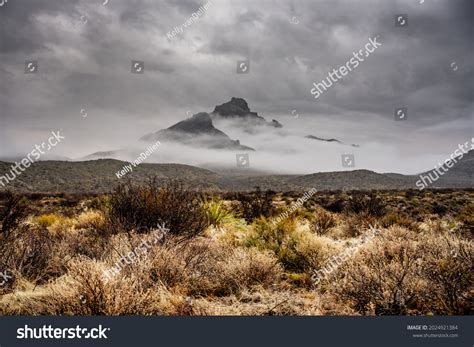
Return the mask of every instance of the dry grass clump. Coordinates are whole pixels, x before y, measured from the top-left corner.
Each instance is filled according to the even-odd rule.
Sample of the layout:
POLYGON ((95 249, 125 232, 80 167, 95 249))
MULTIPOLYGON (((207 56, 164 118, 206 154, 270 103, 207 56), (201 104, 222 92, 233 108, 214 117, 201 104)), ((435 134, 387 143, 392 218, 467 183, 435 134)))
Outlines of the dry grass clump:
POLYGON ((300 240, 296 248, 297 252, 305 259, 305 265, 306 263, 305 272, 310 276, 316 271, 325 265, 330 258, 336 254, 342 251, 342 246, 334 242, 334 240, 328 237, 320 236, 320 237, 305 233, 300 240))
POLYGON ((54 214, 45 214, 40 216, 39 216, 34 219, 34 222, 39 226, 46 229, 47 228, 51 226, 60 218, 58 215, 54 214))
POLYGON ((69 233, 74 232, 74 220, 71 218, 64 217, 59 219, 48 228, 49 232, 55 237, 57 238, 61 238, 68 234, 69 233))
POLYGON ((105 225, 105 218, 104 214, 100 211, 96 210, 88 210, 88 211, 81 213, 77 218, 73 226, 77 229, 89 229, 98 230, 102 229, 105 225))
POLYGON ((33 218, 32 222, 36 225, 41 228, 49 231, 53 237, 60 238, 64 237, 67 234, 74 231, 75 220, 59 214, 45 214, 37 217, 33 218))
POLYGON ((54 237, 61 238, 65 237, 68 234, 77 230, 85 229, 90 230, 101 231, 105 228, 107 228, 106 221, 104 214, 100 211, 88 210, 90 211, 83 212, 74 218, 70 218, 63 215, 53 213, 43 214, 32 219, 32 223, 43 229, 47 229, 54 237))
POLYGON ((421 235, 400 227, 393 227, 384 231, 366 247, 362 248, 355 256, 340 267, 337 276, 337 280, 332 283, 332 290, 341 300, 345 300, 358 312, 365 314, 387 315, 412 314, 447 314, 465 314, 469 306, 469 292, 472 291, 473 275, 472 269, 473 259, 472 243, 454 238, 448 234, 443 235, 449 242, 441 242, 440 235, 434 234, 421 235), (453 252, 458 252, 463 256, 452 257, 453 252), (451 299, 456 296, 456 300, 451 299))

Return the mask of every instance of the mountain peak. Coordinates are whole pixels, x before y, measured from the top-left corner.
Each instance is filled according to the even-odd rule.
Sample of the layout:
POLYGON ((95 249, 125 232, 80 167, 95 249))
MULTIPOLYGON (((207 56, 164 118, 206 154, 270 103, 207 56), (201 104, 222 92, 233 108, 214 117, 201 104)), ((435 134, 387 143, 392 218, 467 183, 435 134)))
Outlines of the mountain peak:
POLYGON ((212 120, 209 114, 205 112, 201 112, 193 115, 192 117, 177 123, 174 125, 168 128, 169 130, 180 131, 185 131, 191 133, 206 133, 210 131, 213 132, 216 130, 213 125, 212 120))
POLYGON ((237 116, 241 117, 251 115, 257 116, 257 113, 251 112, 247 102, 242 98, 231 97, 231 100, 223 104, 216 106, 213 113, 218 114, 222 116, 237 116))
POLYGON ((190 145, 194 147, 203 147, 216 149, 239 150, 246 151, 248 150, 253 151, 254 149, 247 146, 241 145, 239 140, 233 140, 227 135, 225 133, 214 127, 212 119, 208 113, 204 112, 200 112, 187 119, 181 121, 166 129, 161 130, 155 133, 149 134, 141 138, 143 141, 154 141, 159 140, 175 142, 190 145))
POLYGON ((276 128, 281 128, 282 126, 278 121, 274 120, 267 122, 264 117, 259 116, 257 112, 252 112, 250 109, 246 100, 242 98, 232 97, 230 101, 217 106, 215 108, 211 115, 213 117, 228 119, 236 119, 246 121, 242 125, 247 128, 246 131, 248 132, 252 132, 254 126, 270 126, 276 128))

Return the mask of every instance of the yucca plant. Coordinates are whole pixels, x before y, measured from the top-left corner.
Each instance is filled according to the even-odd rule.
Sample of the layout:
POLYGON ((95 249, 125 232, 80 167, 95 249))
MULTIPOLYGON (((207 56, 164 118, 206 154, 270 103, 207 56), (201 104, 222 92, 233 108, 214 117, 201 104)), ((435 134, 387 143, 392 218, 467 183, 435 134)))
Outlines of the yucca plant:
POLYGON ((204 212, 207 217, 209 224, 217 228, 221 227, 225 224, 230 223, 235 220, 234 214, 225 207, 224 201, 218 198, 214 198, 204 201, 202 205, 204 212))

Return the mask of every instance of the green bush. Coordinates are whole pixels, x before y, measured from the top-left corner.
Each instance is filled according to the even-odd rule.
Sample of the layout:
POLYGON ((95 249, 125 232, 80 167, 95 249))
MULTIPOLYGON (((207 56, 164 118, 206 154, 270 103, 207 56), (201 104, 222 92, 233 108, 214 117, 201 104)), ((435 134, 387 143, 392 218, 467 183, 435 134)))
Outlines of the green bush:
POLYGON ((202 207, 207 218, 209 224, 219 228, 225 224, 233 222, 235 218, 232 212, 227 209, 223 200, 216 198, 211 199, 203 202, 202 207))

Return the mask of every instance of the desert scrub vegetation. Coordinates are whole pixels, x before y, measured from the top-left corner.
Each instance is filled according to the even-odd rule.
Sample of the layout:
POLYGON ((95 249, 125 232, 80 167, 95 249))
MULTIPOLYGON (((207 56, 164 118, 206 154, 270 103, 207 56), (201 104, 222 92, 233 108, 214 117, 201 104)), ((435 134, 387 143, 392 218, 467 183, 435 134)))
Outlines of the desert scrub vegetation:
POLYGON ((358 312, 362 314, 388 315, 411 314, 470 314, 472 310, 471 300, 474 280, 473 269, 474 254, 472 241, 458 238, 449 232, 439 233, 429 232, 420 234, 397 226, 382 231, 375 240, 361 250, 337 271, 339 278, 330 283, 330 288, 340 300, 344 300, 358 312))
POLYGON ((257 191, 246 193, 199 193, 175 182, 157 184, 152 179, 140 185, 130 185, 128 181, 106 196, 36 196, 0 195, 0 221, 9 231, 0 235, 0 271, 6 271, 11 277, 0 289, 0 315, 55 315, 126 315, 143 314, 172 315, 377 315, 472 314, 473 280, 473 253, 472 224, 474 192, 467 190, 426 191, 318 192, 303 206, 289 217, 274 223, 276 211, 287 209, 302 194, 298 192, 278 193, 257 191), (355 247, 355 251, 318 283, 311 281, 314 273, 330 266, 335 256, 355 247), (170 230, 158 243, 153 240, 159 223, 170 230), (359 244, 371 227, 380 230, 375 237, 359 244), (112 268, 116 268, 121 267, 113 276, 103 276, 112 268), (141 246, 143 252, 135 253, 141 246))

